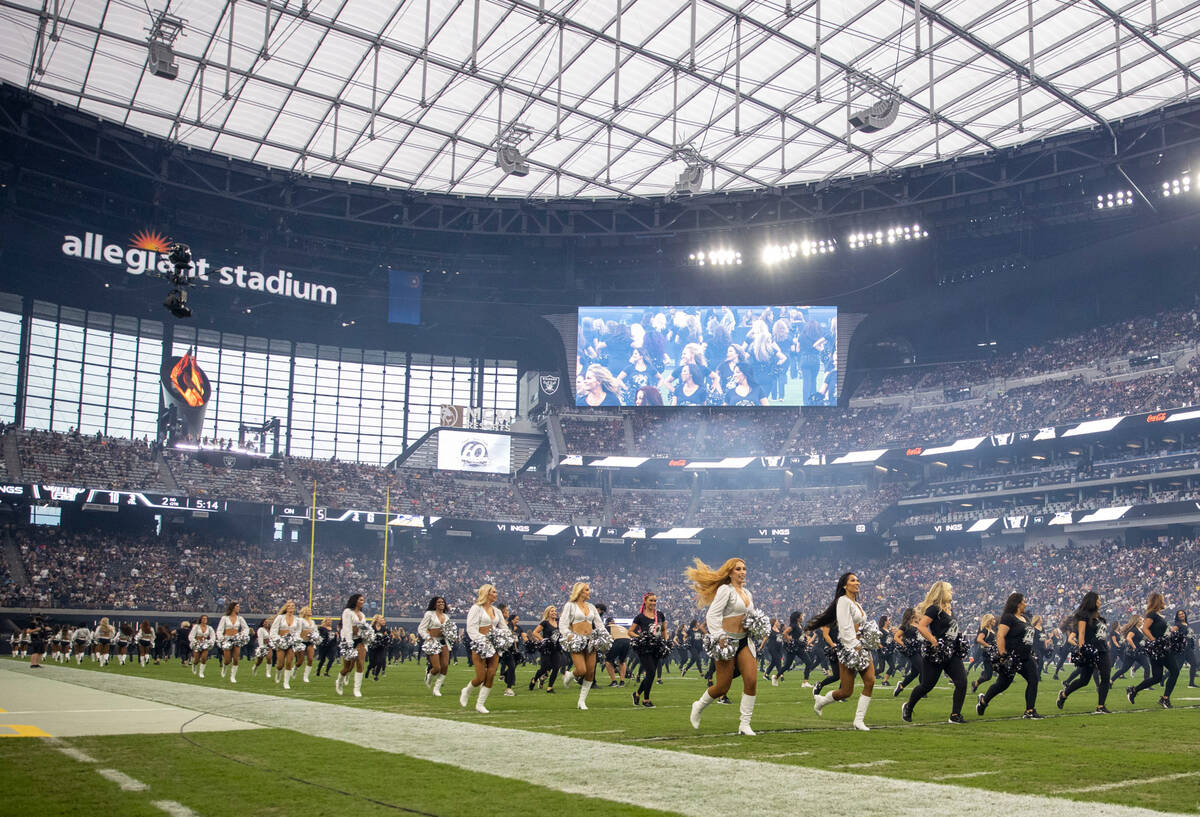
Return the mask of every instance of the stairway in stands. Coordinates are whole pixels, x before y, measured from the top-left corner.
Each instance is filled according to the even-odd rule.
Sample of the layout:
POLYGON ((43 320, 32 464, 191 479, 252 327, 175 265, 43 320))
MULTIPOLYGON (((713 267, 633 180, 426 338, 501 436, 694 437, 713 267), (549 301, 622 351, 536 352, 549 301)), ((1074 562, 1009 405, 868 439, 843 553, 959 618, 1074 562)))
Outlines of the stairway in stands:
POLYGON ((9 432, 3 436, 3 456, 9 482, 18 483, 23 482, 18 449, 16 432, 9 432))
POLYGON ((15 587, 20 588, 28 587, 30 582, 21 559, 19 549, 10 536, 6 534, 0 544, 0 552, 9 574, 12 578, 15 587))

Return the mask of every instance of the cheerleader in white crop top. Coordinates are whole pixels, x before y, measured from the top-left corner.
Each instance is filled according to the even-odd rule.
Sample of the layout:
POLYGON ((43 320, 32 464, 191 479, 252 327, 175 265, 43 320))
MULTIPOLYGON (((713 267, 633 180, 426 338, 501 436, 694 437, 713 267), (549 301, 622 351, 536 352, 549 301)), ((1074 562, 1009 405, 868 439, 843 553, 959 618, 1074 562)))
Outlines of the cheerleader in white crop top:
POLYGON ((271 636, 276 658, 276 683, 282 680, 284 690, 290 690, 290 681, 294 672, 295 652, 301 645, 300 636, 304 619, 296 613, 295 601, 288 600, 276 615, 271 628, 271 636))
POLYGON ((222 662, 221 677, 225 677, 227 672, 231 684, 237 684, 236 678, 242 645, 249 643, 249 626, 245 619, 240 616, 240 606, 238 602, 230 602, 227 607, 226 613, 219 621, 217 629, 217 638, 222 650, 222 662))
POLYGON ((564 686, 573 681, 579 682, 580 690, 577 707, 582 710, 587 710, 586 699, 595 677, 596 651, 592 636, 601 631, 608 633, 595 605, 590 604, 590 586, 585 582, 578 582, 573 585, 569 601, 562 607, 559 618, 560 641, 570 656, 572 665, 564 677, 564 686))
POLYGON ((341 619, 340 637, 342 644, 343 667, 335 681, 335 690, 338 695, 343 695, 347 677, 353 667, 353 697, 362 697, 361 686, 365 670, 366 637, 370 628, 370 623, 362 612, 364 599, 361 593, 351 595, 343 611, 341 619))
POLYGON ((478 696, 475 708, 478 713, 489 714, 485 704, 493 685, 499 661, 499 652, 495 644, 498 631, 508 632, 507 624, 502 613, 495 605, 498 593, 492 584, 483 584, 477 592, 476 603, 471 607, 467 617, 466 629, 471 648, 471 658, 475 673, 470 683, 462 689, 459 699, 460 706, 467 707, 471 691, 478 689, 478 696))
POLYGON ((301 645, 296 648, 296 657, 297 665, 304 667, 302 681, 309 684, 316 651, 322 640, 318 627, 312 617, 312 608, 306 605, 298 612, 301 620, 300 631, 301 645))
POLYGON ((743 693, 739 707, 739 734, 755 736, 750 724, 756 700, 757 668, 755 645, 745 632, 745 619, 754 609, 752 596, 745 586, 747 572, 744 560, 737 558, 728 559, 719 569, 713 569, 697 558, 684 574, 690 581, 700 607, 707 607, 706 622, 715 670, 712 684, 692 706, 690 720, 693 728, 699 728, 703 711, 727 693, 736 674, 742 675, 743 693))
POLYGON ((73 654, 76 660, 77 665, 81 665, 84 655, 91 645, 92 637, 91 631, 86 625, 82 625, 73 631, 71 638, 73 649, 73 654))
POLYGON ((101 618, 95 632, 96 639, 96 650, 100 666, 103 667, 107 665, 109 658, 111 645, 116 636, 116 630, 110 623, 108 617, 101 618))
POLYGON ((203 679, 209 651, 215 642, 215 632, 208 622, 207 614, 202 614, 196 624, 191 627, 188 636, 189 645, 192 652, 192 673, 203 679))
POLYGON ((856 574, 848 571, 839 578, 834 600, 824 612, 806 625, 806 629, 813 630, 823 626, 830 626, 832 630, 836 628, 840 671, 840 687, 830 694, 817 696, 814 705, 814 711, 819 715, 830 702, 847 700, 853 693, 856 674, 861 675, 863 683, 862 692, 858 701, 854 723, 855 728, 861 731, 870 731, 865 722, 865 716, 869 707, 875 679, 875 672, 871 652, 860 643, 859 632, 868 619, 865 612, 858 602, 860 583, 856 574))
POLYGON ((432 681, 432 695, 440 697, 442 687, 447 677, 450 658, 450 648, 446 633, 448 624, 453 625, 449 621, 448 611, 444 598, 440 596, 434 596, 430 600, 425 613, 418 627, 417 633, 421 641, 421 651, 428 659, 430 666, 429 676, 425 682, 428 687, 432 681))
POLYGON ((272 678, 273 656, 273 649, 271 645, 271 627, 273 623, 273 617, 265 618, 256 630, 255 664, 252 669, 252 677, 256 675, 259 666, 266 662, 266 676, 268 680, 272 678))

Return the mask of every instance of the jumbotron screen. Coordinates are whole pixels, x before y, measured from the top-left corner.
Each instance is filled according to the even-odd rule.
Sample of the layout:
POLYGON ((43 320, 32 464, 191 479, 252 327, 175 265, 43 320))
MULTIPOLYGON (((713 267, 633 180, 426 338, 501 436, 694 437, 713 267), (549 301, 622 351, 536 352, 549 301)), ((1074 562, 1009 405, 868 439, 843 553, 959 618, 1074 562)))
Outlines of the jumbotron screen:
POLYGON ((578 311, 575 405, 579 406, 812 406, 837 404, 837 308, 833 306, 663 306, 659 307, 582 307, 578 311))

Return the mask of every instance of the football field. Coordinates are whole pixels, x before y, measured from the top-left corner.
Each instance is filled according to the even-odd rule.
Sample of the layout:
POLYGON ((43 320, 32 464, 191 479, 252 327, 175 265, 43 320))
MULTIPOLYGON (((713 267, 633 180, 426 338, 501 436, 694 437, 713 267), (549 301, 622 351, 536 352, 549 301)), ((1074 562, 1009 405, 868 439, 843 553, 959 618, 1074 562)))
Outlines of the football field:
POLYGON ((1093 715, 1095 690, 1081 689, 1060 712, 1053 704, 1059 685, 1045 676, 1038 702, 1045 721, 1021 720, 1023 683, 1019 680, 978 719, 969 696, 966 725, 948 724, 951 689, 942 685, 917 707, 913 725, 900 722, 900 701, 889 687, 877 686, 865 733, 852 730, 853 702, 831 706, 818 718, 798 673, 776 688, 760 679, 753 738, 736 735, 740 689, 735 680, 731 706, 712 705, 698 731, 687 722, 689 707, 705 686, 700 677, 668 675, 654 689, 655 709, 632 706, 633 686, 593 689, 586 712, 576 709, 577 687, 528 691, 532 667, 519 670, 515 697, 506 697, 499 682, 484 714, 458 706, 458 691, 471 677, 464 664, 452 667, 441 699, 432 696, 416 663, 392 665, 381 681, 364 680, 362 699, 335 695, 332 677, 294 682, 290 692, 243 664, 236 687, 221 679, 213 661, 203 681, 175 662, 146 667, 50 666, 39 671, 5 658, 0 669, 0 735, 0 799, 8 813, 204 815, 376 814, 473 815, 488 813, 560 815, 580 808, 597 814, 764 814, 847 811, 863 815, 926 815, 930 810, 984 814, 1077 814, 1120 815, 1200 814, 1200 690, 1177 687, 1174 710, 1160 710, 1150 689, 1131 708, 1120 684, 1109 697, 1110 716, 1093 715))

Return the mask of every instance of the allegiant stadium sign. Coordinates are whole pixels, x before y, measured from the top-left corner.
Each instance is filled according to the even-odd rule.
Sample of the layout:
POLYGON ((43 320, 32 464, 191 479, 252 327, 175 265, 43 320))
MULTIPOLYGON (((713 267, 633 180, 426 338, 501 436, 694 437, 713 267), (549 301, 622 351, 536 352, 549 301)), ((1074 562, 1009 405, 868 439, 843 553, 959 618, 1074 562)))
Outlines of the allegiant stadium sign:
MULTIPOLYGON (((122 267, 126 273, 133 275, 153 274, 166 275, 173 271, 168 257, 171 240, 158 232, 142 231, 134 235, 125 247, 117 243, 106 243, 102 233, 85 232, 82 236, 64 235, 61 249, 64 256, 122 267)), ((254 270, 249 270, 240 264, 233 266, 217 266, 204 257, 193 257, 192 278, 199 282, 237 288, 321 304, 337 305, 338 291, 332 286, 295 279, 292 273, 281 269, 270 275, 254 270)))

